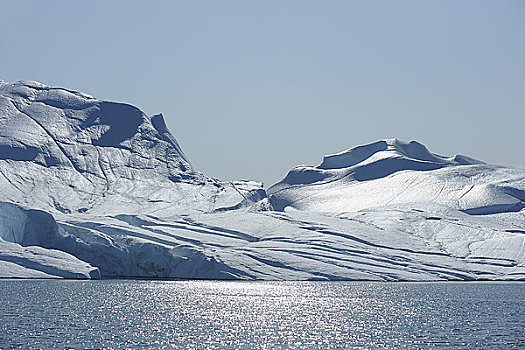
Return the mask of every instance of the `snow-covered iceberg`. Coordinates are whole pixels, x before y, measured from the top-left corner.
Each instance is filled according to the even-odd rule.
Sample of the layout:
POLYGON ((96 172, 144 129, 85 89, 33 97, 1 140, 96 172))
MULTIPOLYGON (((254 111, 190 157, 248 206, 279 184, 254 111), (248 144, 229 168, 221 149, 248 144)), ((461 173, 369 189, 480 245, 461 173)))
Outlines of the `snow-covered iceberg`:
POLYGON ((320 166, 297 166, 280 182, 266 191, 257 181, 224 182, 207 176, 194 169, 160 115, 149 117, 135 107, 121 103, 101 101, 82 93, 28 81, 0 84, 0 277, 54 277, 77 278, 122 277, 302 280, 308 279, 411 280, 474 279, 525 279, 525 170, 489 165, 465 156, 444 157, 431 153, 421 143, 384 140, 325 157, 320 166))
POLYGON ((0 202, 0 277, 9 278, 100 278, 100 273, 98 269, 68 253, 54 249, 58 244, 57 240, 61 239, 58 226, 52 215, 40 210, 26 210, 14 204, 4 202, 0 202))
POLYGON ((355 211, 387 204, 399 204, 417 202, 426 202, 442 204, 470 214, 492 214, 502 212, 518 212, 525 207, 525 170, 484 164, 483 162, 461 155, 457 155, 449 158, 430 153, 425 146, 417 142, 403 142, 396 139, 390 139, 356 147, 340 153, 324 157, 320 166, 299 166, 291 170, 283 180, 269 189, 270 201, 275 209, 281 210, 289 206, 297 209, 327 212, 336 212, 355 211))

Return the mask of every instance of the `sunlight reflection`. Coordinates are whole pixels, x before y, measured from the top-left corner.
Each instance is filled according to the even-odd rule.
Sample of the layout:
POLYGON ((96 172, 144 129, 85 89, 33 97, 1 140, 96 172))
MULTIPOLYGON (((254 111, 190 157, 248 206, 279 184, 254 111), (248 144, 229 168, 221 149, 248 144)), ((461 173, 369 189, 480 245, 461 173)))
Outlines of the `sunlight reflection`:
POLYGON ((43 284, 20 283, 4 284, 4 310, 0 310, 0 340, 9 338, 14 347, 26 347, 28 341, 41 341, 40 348, 50 345, 72 348, 124 347, 129 348, 155 347, 178 348, 311 348, 384 347, 388 348, 415 347, 432 344, 451 347, 467 345, 478 347, 489 339, 524 346, 525 331, 521 315, 525 310, 523 287, 502 289, 496 285, 445 284, 374 283, 270 282, 188 281, 88 281, 84 282, 50 281, 43 284), (507 299, 501 303, 502 295, 507 299))

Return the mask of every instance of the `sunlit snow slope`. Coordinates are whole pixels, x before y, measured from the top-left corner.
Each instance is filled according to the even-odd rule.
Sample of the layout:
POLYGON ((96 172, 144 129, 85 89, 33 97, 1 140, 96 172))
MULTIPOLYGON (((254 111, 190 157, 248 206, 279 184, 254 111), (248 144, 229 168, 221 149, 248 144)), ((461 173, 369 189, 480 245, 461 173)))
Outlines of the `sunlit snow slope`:
POLYGON ((488 165, 465 156, 444 157, 433 154, 420 143, 384 140, 325 157, 321 165, 296 167, 280 182, 265 192, 260 183, 252 181, 221 182, 195 171, 159 115, 149 118, 137 108, 126 104, 102 101, 78 92, 50 87, 34 82, 0 83, 0 268, 0 277, 52 278, 88 278, 124 276, 146 277, 297 280, 302 279, 416 280, 467 279, 525 279, 525 170, 488 165))
POLYGON ((281 210, 286 207, 327 212, 336 212, 355 211, 378 206, 417 202, 429 202, 445 205, 469 214, 491 214, 503 212, 518 212, 525 207, 525 172, 521 169, 514 169, 498 166, 487 165, 480 161, 460 155, 449 158, 430 153, 422 144, 414 141, 407 143, 394 138, 356 147, 337 154, 326 156, 321 165, 315 167, 299 166, 290 171, 283 180, 269 189, 271 201, 275 209, 281 210))

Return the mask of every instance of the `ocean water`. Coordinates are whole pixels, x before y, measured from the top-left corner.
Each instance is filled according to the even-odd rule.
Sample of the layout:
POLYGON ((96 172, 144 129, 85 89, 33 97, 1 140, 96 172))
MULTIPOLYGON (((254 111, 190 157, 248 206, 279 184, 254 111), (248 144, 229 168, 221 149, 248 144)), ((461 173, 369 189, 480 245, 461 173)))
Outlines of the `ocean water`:
POLYGON ((458 282, 430 283, 306 282, 158 281, 114 280, 88 281, 41 280, 2 280, 0 284, 0 348, 59 349, 132 349, 157 348, 218 349, 230 348, 255 349, 405 348, 477 348, 512 349, 525 348, 525 283, 458 282))

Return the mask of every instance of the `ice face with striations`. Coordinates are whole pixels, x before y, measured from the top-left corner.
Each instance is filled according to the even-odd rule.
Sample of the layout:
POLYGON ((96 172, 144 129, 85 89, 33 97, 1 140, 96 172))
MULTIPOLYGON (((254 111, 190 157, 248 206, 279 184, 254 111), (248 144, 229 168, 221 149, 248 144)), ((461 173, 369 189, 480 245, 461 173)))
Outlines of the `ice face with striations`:
POLYGON ((156 208, 171 207, 177 202, 177 209, 203 211, 236 205, 245 198, 233 185, 214 180, 194 171, 178 144, 166 127, 162 114, 149 118, 137 108, 126 104, 97 100, 87 95, 63 89, 49 88, 34 81, 0 85, 0 170, 9 186, 0 190, 2 195, 17 203, 63 213, 94 211, 105 213, 112 211, 114 203, 139 210, 154 203, 156 208))
POLYGON ((406 280, 481 279, 525 279, 525 170, 491 165, 464 156, 444 157, 432 153, 422 144, 391 139, 360 146, 324 158, 319 166, 297 166, 280 182, 268 189, 268 196, 260 183, 253 181, 222 182, 194 170, 160 115, 149 117, 135 107, 121 103, 102 101, 76 91, 49 87, 36 82, 0 83, 0 277, 49 278, 140 277, 301 280, 312 279, 406 280))

